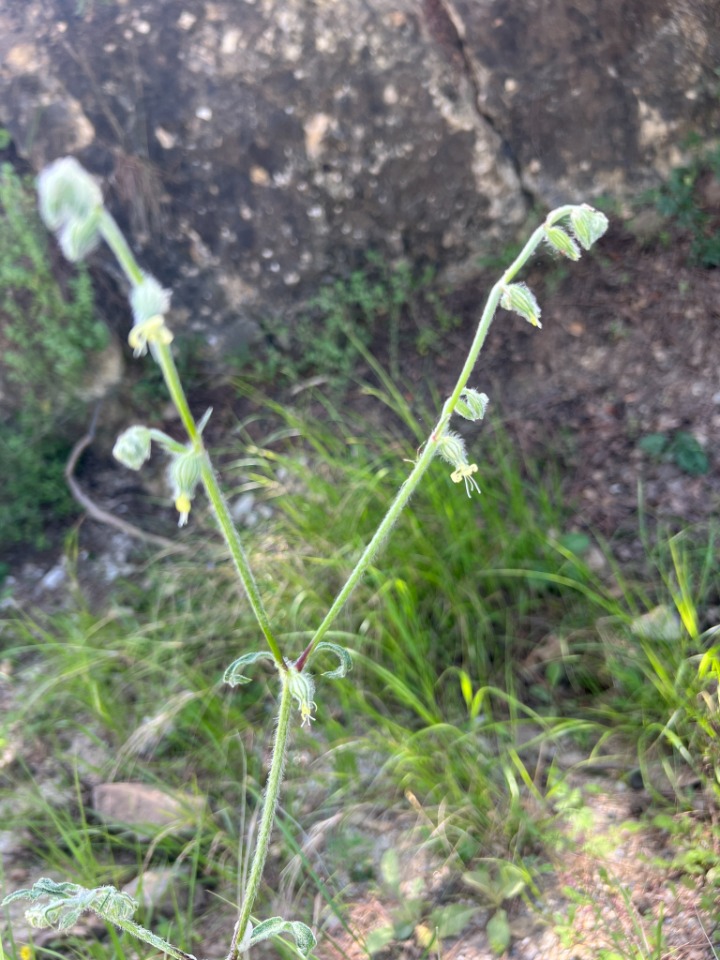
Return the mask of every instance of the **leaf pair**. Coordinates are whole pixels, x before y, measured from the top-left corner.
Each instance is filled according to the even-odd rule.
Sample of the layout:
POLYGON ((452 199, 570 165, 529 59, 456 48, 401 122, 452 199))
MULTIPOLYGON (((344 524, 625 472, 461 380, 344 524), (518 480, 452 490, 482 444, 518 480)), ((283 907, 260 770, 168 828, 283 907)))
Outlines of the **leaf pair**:
POLYGON ((104 919, 114 924, 132 918, 138 904, 131 896, 118 890, 112 886, 102 886, 91 890, 70 882, 57 882, 47 878, 41 878, 29 889, 21 889, 7 896, 0 906, 22 899, 37 901, 48 897, 47 903, 37 903, 26 911, 26 917, 31 926, 38 928, 53 927, 63 930, 75 925, 84 911, 91 910, 104 919))
POLYGON ((251 928, 250 936, 243 946, 247 948, 267 939, 289 933, 293 938, 298 950, 304 957, 308 957, 317 942, 312 930, 304 923, 297 921, 287 921, 280 917, 272 917, 251 928))

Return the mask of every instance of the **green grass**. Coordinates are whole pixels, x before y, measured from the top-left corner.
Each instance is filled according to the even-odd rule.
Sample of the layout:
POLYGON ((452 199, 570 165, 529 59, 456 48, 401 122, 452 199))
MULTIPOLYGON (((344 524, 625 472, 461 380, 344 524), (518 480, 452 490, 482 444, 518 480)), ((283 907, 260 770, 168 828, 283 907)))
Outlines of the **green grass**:
POLYGON ((288 327, 274 319, 266 325, 264 343, 248 357, 237 357, 237 369, 257 382, 293 387, 307 378, 319 377, 330 382, 335 390, 344 390, 352 380, 363 352, 371 342, 382 341, 391 374, 397 380, 400 372, 400 353, 405 346, 424 357, 441 352, 447 332, 460 324, 460 320, 446 309, 432 269, 414 271, 406 262, 390 268, 381 256, 369 252, 363 268, 354 271, 346 278, 321 289, 288 327))
POLYGON ((49 516, 58 521, 72 510, 72 501, 63 478, 64 466, 78 428, 73 428, 82 407, 76 393, 84 378, 89 357, 107 344, 107 331, 95 314, 91 283, 87 270, 81 269, 62 286, 53 270, 47 234, 37 215, 35 192, 31 183, 17 175, 7 163, 0 170, 0 346, 2 350, 2 379, 12 403, 0 411, 0 485, 4 491, 0 506, 0 542, 3 548, 16 544, 46 545, 45 527, 49 516))
POLYGON ((700 136, 695 136, 686 142, 685 147, 689 154, 688 162, 672 170, 666 182, 647 196, 654 202, 659 213, 673 225, 688 235, 691 241, 691 262, 707 268, 720 267, 720 217, 716 209, 708 209, 702 195, 701 187, 703 180, 720 181, 720 148, 707 146, 700 136))

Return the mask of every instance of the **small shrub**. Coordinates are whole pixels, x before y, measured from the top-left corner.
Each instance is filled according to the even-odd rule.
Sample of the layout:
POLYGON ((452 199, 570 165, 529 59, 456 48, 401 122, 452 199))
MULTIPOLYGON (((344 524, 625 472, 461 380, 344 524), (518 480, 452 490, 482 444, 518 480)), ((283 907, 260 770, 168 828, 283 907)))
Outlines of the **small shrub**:
POLYGON ((650 457, 656 460, 665 460, 673 463, 681 470, 691 476, 705 475, 709 469, 709 463, 708 456, 694 436, 686 431, 677 431, 672 437, 662 433, 649 434, 641 438, 638 443, 639 448, 650 457))
POLYGON ((702 184, 720 180, 720 147, 705 148, 700 138, 694 138, 687 144, 692 154, 688 163, 673 170, 664 186, 654 193, 654 201, 659 213, 673 222, 683 230, 688 232, 691 238, 691 258, 694 263, 709 268, 720 267, 720 210, 712 208, 703 197, 702 184))

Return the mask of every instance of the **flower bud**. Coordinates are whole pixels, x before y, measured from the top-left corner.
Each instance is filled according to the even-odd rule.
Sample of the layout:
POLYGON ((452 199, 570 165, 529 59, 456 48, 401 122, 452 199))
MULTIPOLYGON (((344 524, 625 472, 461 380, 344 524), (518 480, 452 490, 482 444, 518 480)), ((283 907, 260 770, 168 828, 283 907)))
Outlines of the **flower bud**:
POLYGON ((300 673, 292 663, 287 670, 286 679, 292 696, 295 700, 301 713, 301 726, 309 725, 313 719, 313 712, 316 707, 314 699, 315 685, 313 678, 305 671, 300 673))
POLYGON ((149 429, 140 425, 135 425, 124 431, 116 441, 112 452, 114 457, 125 466, 134 470, 138 470, 149 459, 151 451, 151 433, 149 429))
POLYGON ((172 487, 175 506, 179 514, 179 526, 185 526, 191 507, 191 502, 195 494, 195 490, 201 478, 201 471, 204 457, 204 453, 188 446, 184 452, 174 455, 171 461, 169 469, 169 479, 172 487))
POLYGON ((438 445, 438 452, 442 458, 456 468, 463 464, 467 464, 467 458, 464 441, 458 434, 448 431, 440 438, 438 445))
POLYGON ((156 279, 149 274, 145 274, 141 282, 133 287, 129 297, 135 325, 141 324, 157 315, 164 315, 169 310, 171 291, 163 288, 156 279))
POLYGON ((608 220, 605 215, 586 204, 574 208, 570 215, 570 219, 574 235, 585 250, 589 250, 594 243, 605 233, 608 227, 608 220))
POLYGON ((74 263, 81 261, 97 246, 100 240, 99 222, 102 210, 99 208, 92 211, 83 219, 77 218, 68 220, 60 229, 58 233, 58 240, 63 253, 68 260, 74 263))
POLYGON ((72 220, 86 221, 103 203, 102 191, 94 178, 72 157, 65 157, 52 163, 41 172, 38 178, 39 206, 41 217, 49 229, 56 231, 72 220))
POLYGON ((579 260, 581 255, 579 247, 566 231, 560 227, 556 226, 547 226, 545 229, 545 236, 548 243, 558 252, 569 259, 575 261, 579 260))
POLYGON ((462 392, 456 404, 455 411, 466 419, 473 421, 483 420, 489 399, 485 393, 481 393, 471 388, 465 388, 462 392))
POLYGON ((517 313, 534 326, 541 328, 540 318, 541 310, 533 293, 523 282, 515 284, 508 284, 504 288, 500 303, 503 308, 517 313))

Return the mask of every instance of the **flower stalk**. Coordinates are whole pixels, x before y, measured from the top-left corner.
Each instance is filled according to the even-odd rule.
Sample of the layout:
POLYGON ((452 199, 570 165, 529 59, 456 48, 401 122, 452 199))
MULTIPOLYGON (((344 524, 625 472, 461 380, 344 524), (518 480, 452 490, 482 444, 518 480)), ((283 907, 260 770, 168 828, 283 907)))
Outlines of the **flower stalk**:
POLYGON ((237 960, 242 945, 246 940, 253 906, 258 893, 264 869, 281 786, 286 756, 292 698, 291 686, 286 671, 280 671, 281 681, 281 695, 271 762, 266 788, 257 839, 250 870, 239 913, 239 918, 235 927, 227 960, 237 960))
MULTIPOLYGON (((548 215, 544 224, 535 230, 516 258, 493 287, 490 292, 464 365, 451 394, 443 406, 442 411, 411 472, 401 487, 385 516, 305 649, 296 663, 300 671, 307 659, 332 626, 351 594, 377 555, 395 523, 417 488, 424 474, 438 451, 447 431, 450 420, 462 397, 481 351, 504 291, 546 237, 546 231, 558 221, 568 216, 576 207, 569 205, 559 208, 548 215)), ((472 465, 457 464, 458 481, 474 482, 470 472, 472 465)))

